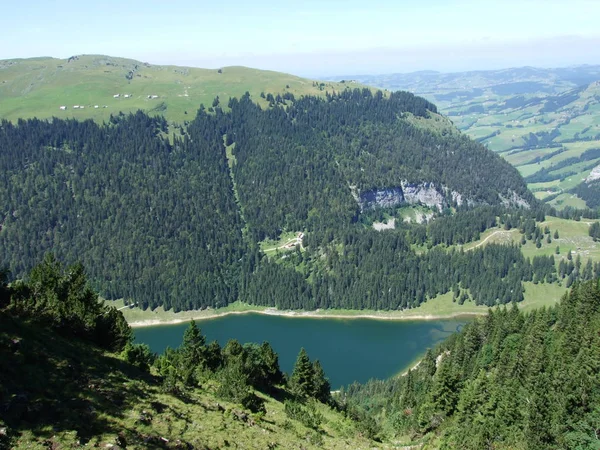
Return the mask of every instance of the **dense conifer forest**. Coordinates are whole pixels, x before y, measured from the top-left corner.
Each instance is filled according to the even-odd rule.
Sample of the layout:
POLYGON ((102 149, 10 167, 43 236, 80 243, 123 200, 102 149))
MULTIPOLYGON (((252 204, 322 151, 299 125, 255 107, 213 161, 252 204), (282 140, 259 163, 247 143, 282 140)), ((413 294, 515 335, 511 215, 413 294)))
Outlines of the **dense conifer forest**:
POLYGON ((187 309, 224 306, 236 300, 284 308, 312 308, 392 309, 414 307, 438 294, 453 290, 459 303, 471 297, 485 305, 522 300, 521 281, 549 282, 559 277, 548 259, 526 260, 516 247, 491 246, 473 251, 416 251, 413 245, 445 247, 467 242, 500 220, 507 227, 528 227, 527 239, 542 239, 534 221, 544 215, 515 169, 493 153, 462 135, 413 125, 409 117, 426 118, 437 110, 433 104, 405 92, 385 94, 356 89, 317 97, 269 96, 271 105, 263 110, 246 95, 225 105, 216 99, 208 110, 202 106, 189 126, 170 131, 164 118, 137 114, 114 116, 102 126, 90 121, 32 119, 0 123, 0 225, 0 267, 7 267, 12 278, 21 277, 48 253, 70 263, 81 261, 88 269, 92 285, 107 299, 123 298, 144 308, 187 309), (429 225, 404 226, 385 233, 374 232, 364 221, 377 211, 363 209, 356 198, 361 192, 398 187, 404 182, 438 186, 438 192, 460 192, 462 203, 452 194, 443 199, 443 214, 429 225), (305 232, 302 248, 276 263, 258 249, 260 240, 277 237, 284 231, 305 232), (515 195, 532 206, 528 212, 509 202, 515 195))
POLYGON ((435 448, 460 449, 598 449, 600 414, 600 291, 598 279, 573 286, 557 306, 524 314, 515 305, 489 312, 487 316, 472 322, 433 351, 429 351, 419 365, 406 375, 383 381, 374 380, 364 385, 351 385, 339 395, 349 414, 367 419, 371 434, 381 436, 410 435, 415 439, 436 442, 435 448))

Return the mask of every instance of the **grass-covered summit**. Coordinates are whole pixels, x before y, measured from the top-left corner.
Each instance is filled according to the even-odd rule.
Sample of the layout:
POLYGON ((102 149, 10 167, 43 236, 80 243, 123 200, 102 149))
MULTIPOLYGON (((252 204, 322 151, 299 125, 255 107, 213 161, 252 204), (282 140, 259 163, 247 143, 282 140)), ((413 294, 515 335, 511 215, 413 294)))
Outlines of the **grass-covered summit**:
POLYGON ((11 120, 34 117, 41 118, 51 117, 85 119, 91 118, 98 121, 108 120, 111 114, 134 112, 139 109, 151 113, 160 113, 170 121, 181 122, 192 120, 200 104, 210 107, 215 98, 219 97, 225 101, 231 97, 239 97, 248 91, 257 101, 267 102, 260 97, 261 93, 283 94, 287 92, 296 96, 324 94, 325 90, 334 91, 344 90, 348 83, 318 82, 287 74, 244 67, 224 67, 220 69, 211 69, 151 64, 134 60, 101 55, 81 55, 65 59, 44 57, 25 59, 0 60, 0 118, 11 120))

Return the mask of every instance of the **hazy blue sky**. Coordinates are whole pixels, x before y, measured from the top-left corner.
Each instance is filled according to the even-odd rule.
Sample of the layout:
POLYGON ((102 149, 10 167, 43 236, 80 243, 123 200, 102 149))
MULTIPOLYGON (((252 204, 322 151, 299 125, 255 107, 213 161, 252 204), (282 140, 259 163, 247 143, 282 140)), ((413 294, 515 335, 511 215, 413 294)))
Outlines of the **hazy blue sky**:
POLYGON ((429 69, 445 71, 497 68, 527 65, 548 67, 600 62, 600 0, 366 0, 277 2, 265 0, 172 0, 109 0, 90 2, 83 0, 28 0, 3 4, 0 20, 0 59, 39 56, 67 57, 75 54, 90 53, 129 57, 158 64, 182 64, 203 67, 243 65, 313 76, 344 74, 401 72, 429 69))

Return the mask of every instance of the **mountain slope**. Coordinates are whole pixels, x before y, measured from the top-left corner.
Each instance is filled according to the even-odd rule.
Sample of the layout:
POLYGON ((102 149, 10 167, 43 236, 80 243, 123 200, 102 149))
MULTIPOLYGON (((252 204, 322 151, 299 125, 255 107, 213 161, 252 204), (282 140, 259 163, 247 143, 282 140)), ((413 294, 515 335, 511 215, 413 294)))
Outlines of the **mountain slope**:
POLYGON ((131 344, 131 330, 119 312, 98 302, 98 296, 87 287, 83 268, 76 266, 62 269, 55 260, 48 259, 30 273, 26 280, 20 280, 7 287, 4 278, 0 276, 0 449, 28 448, 32 449, 93 447, 142 449, 153 448, 189 449, 254 448, 376 448, 381 446, 360 435, 358 425, 341 414, 331 401, 328 384, 319 363, 311 363, 306 354, 303 359, 308 392, 295 389, 293 372, 289 385, 280 372, 277 355, 267 343, 242 345, 232 339, 223 349, 215 342, 207 344, 196 324, 191 322, 180 347, 156 358, 145 345, 131 344), (120 332, 99 341, 97 331, 116 330, 120 332))
POLYGON ((579 66, 561 69, 520 68, 499 70, 453 73, 423 72, 407 74, 350 77, 365 84, 390 89, 406 89, 435 102, 442 113, 450 117, 459 129, 499 153, 520 171, 537 197, 558 208, 570 207, 596 207, 600 202, 600 197, 594 185, 589 190, 584 182, 600 162, 594 150, 600 148, 600 92, 599 88, 600 66, 579 66))
MULTIPOLYGON (((516 170, 482 146, 455 132, 424 125, 430 122, 438 124, 434 105, 409 93, 382 94, 358 89, 320 97, 266 96, 272 106, 261 108, 247 96, 229 101, 225 113, 217 101, 213 113, 202 109, 180 136, 166 137, 167 123, 163 117, 150 118, 143 113, 113 117, 108 124, 70 120, 2 122, 0 129, 0 169, 5 176, 0 180, 0 264, 8 266, 15 277, 23 274, 49 252, 70 263, 81 259, 89 270, 95 287, 108 299, 125 298, 143 306, 187 309, 224 306, 242 297, 254 304, 312 308, 318 301, 342 307, 347 299, 318 299, 317 283, 323 288, 336 280, 308 281, 299 272, 271 265, 256 245, 266 237, 277 238, 283 231, 306 232, 316 256, 321 245, 343 241, 364 227, 359 220, 380 207, 392 208, 421 203, 437 211, 471 207, 481 204, 527 206, 535 202, 516 170), (267 281, 274 296, 262 296, 256 288, 267 281)), ((442 293, 452 284, 447 280, 435 286, 428 280, 420 280, 427 285, 417 289, 417 302, 425 301, 425 292, 442 293)), ((408 292, 396 294, 379 307, 406 306, 408 292)), ((398 248, 409 253, 406 262, 415 257, 407 244, 399 241, 398 248)), ((367 234, 351 238, 372 240, 367 234)))
POLYGON ((261 92, 269 92, 273 94, 289 92, 295 95, 320 95, 326 90, 343 90, 347 85, 339 83, 322 83, 286 74, 243 67, 227 67, 220 69, 204 69, 189 67, 153 65, 135 60, 99 55, 79 55, 67 59, 43 58, 0 60, 0 118, 11 120, 34 117, 43 118, 51 117, 84 119, 91 118, 97 121, 108 120, 111 114, 134 112, 140 109, 149 113, 160 113, 170 121, 181 122, 192 119, 201 103, 209 107, 217 95, 225 101, 230 97, 241 97, 247 90, 257 101, 263 101, 260 97, 261 92), (74 110, 74 106, 85 107, 74 110))
POLYGON ((383 381, 373 381, 363 385, 353 385, 339 395, 347 401, 349 408, 375 419, 383 436, 411 435, 415 444, 425 443, 425 448, 502 449, 598 449, 598 422, 600 418, 600 358, 597 350, 600 343, 600 292, 597 279, 574 287, 570 293, 565 295, 558 306, 522 314, 516 307, 491 311, 487 317, 476 320, 442 344, 434 351, 429 351, 419 365, 405 376, 383 381))

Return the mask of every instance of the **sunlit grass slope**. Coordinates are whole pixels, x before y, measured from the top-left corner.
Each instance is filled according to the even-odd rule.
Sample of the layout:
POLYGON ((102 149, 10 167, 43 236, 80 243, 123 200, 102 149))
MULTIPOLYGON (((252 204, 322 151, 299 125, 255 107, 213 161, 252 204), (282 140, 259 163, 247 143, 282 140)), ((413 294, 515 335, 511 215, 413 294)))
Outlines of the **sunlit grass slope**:
POLYGON ((201 103, 210 108, 217 95, 225 108, 230 97, 239 97, 248 91, 257 102, 267 105, 267 101, 261 97, 261 93, 282 94, 288 92, 295 96, 306 95, 325 95, 326 91, 333 92, 358 85, 350 82, 346 83, 314 81, 283 73, 253 69, 245 67, 224 67, 220 69, 204 69, 188 67, 154 65, 134 60, 98 55, 83 55, 67 59, 39 58, 0 61, 0 118, 11 120, 34 117, 43 118, 51 117, 104 120, 121 111, 126 113, 141 109, 147 112, 164 114, 168 120, 178 122, 193 119, 201 103))
POLYGON ((189 387, 181 397, 165 393, 161 388, 160 380, 127 364, 115 355, 103 352, 77 339, 65 339, 45 329, 0 314, 0 404, 3 408, 0 417, 0 448, 61 449, 85 447, 142 449, 153 448, 179 449, 190 448, 204 449, 239 448, 254 449, 381 448, 378 444, 363 438, 349 419, 323 404, 315 405, 323 418, 319 432, 307 428, 298 421, 287 419, 282 400, 258 394, 265 399, 266 415, 253 415, 238 405, 216 398, 217 381, 209 381, 196 388, 189 387))

